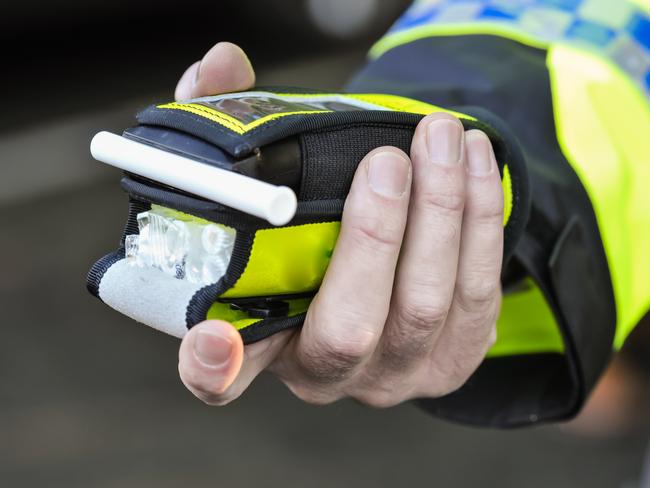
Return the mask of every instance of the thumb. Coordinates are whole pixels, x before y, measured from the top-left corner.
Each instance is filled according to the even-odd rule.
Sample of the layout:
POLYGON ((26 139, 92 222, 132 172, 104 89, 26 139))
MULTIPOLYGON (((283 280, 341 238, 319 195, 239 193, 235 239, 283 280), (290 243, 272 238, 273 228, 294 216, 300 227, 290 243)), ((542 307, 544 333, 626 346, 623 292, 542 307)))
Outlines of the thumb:
POLYGON ((261 371, 265 369, 288 339, 288 335, 277 334, 270 338, 245 347, 238 331, 229 323, 216 320, 209 320, 196 325, 184 337, 179 350, 179 375, 185 386, 196 396, 209 405, 224 405, 239 397, 261 371))
POLYGON ((241 48, 234 44, 226 42, 220 42, 211 48, 205 55, 202 60, 194 63, 186 70, 179 81, 175 91, 175 97, 178 101, 192 98, 250 89, 255 83, 255 74, 249 59, 241 48))

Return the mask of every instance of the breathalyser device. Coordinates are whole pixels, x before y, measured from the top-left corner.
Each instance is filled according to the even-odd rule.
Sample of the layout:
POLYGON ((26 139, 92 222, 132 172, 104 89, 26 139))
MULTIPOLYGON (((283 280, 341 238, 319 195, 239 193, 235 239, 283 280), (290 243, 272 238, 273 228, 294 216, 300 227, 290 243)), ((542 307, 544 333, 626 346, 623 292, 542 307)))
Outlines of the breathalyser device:
POLYGON ((139 322, 178 337, 204 319, 223 319, 237 327, 245 343, 255 342, 281 330, 301 325, 313 296, 317 292, 335 248, 343 206, 357 165, 369 151, 382 145, 397 146, 408 153, 415 127, 424 115, 442 110, 458 117, 466 128, 483 129, 493 144, 504 189, 505 207, 505 258, 509 256, 524 228, 529 206, 528 182, 521 151, 503 123, 488 112, 470 108, 451 110, 395 95, 326 93, 277 88, 227 94, 151 106, 137 114, 137 124, 119 135, 100 131, 90 143, 93 158, 124 170, 122 187, 129 197, 128 219, 118 249, 95 262, 87 276, 88 291, 113 308, 139 322))

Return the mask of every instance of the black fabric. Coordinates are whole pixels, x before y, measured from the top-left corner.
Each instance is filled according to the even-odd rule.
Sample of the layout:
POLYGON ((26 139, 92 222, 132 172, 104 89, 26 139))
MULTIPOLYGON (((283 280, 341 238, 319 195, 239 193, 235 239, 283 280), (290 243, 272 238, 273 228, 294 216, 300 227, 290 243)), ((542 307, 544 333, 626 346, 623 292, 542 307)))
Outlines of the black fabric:
POLYGON ((99 286, 104 275, 109 268, 118 261, 124 258, 125 254, 125 248, 121 247, 117 250, 106 255, 93 264, 86 277, 86 287, 89 292, 90 293, 97 298, 100 298, 99 293, 99 286))
POLYGON ((240 330, 240 333, 244 344, 251 344, 267 338, 276 333, 290 328, 299 327, 303 325, 307 313, 303 313, 295 316, 284 318, 271 318, 258 322, 240 330))
POLYGON ((477 426, 514 428, 528 425, 550 417, 560 418, 567 412, 565 399, 576 396, 574 385, 567 374, 569 366, 565 355, 548 353, 498 357, 485 362, 461 389, 438 400, 425 399, 417 400, 417 404, 428 412, 451 421, 477 426), (512 395, 516 392, 517 398, 516 402, 512 402, 512 395))
MULTIPOLYGON (((133 176, 127 176, 122 179, 122 188, 129 194, 132 199, 146 203, 152 203, 182 211, 186 213, 241 230, 251 231, 275 227, 267 221, 202 198, 165 187, 148 180, 144 180, 133 176)), ((307 223, 328 222, 340 220, 344 202, 341 198, 337 199, 299 202, 295 217, 286 226, 302 225, 307 223)))
POLYGON ((121 237, 118 250, 111 253, 103 257, 93 264, 86 278, 86 289, 94 296, 99 298, 99 287, 101 280, 108 269, 116 262, 124 258, 125 256, 124 242, 127 235, 138 234, 137 214, 150 209, 150 203, 138 201, 134 199, 130 199, 129 204, 127 221, 121 237))
POLYGON ((237 231, 236 237, 230 262, 227 270, 223 277, 215 284, 206 286, 197 291, 190 301, 186 313, 186 323, 188 330, 200 322, 205 320, 209 309, 219 296, 232 287, 241 276, 247 266, 254 240, 254 234, 243 231, 237 231))
MULTIPOLYGON (((616 313, 610 298, 612 293, 606 270, 603 266, 593 265, 594 256, 588 252, 587 239, 588 233, 582 221, 575 217, 566 225, 549 259, 548 272, 553 296, 548 298, 556 303, 557 316, 561 316, 560 324, 566 337, 566 343, 570 345, 575 354, 576 362, 576 374, 580 379, 579 385, 582 390, 578 392, 583 400, 599 379, 611 356, 615 327, 605 327, 616 322, 616 313)), ((576 410, 582 405, 578 402, 575 406, 576 410)))
POLYGON ((367 153, 378 147, 389 145, 398 147, 409 154, 413 132, 413 127, 357 125, 353 126, 305 133, 301 137, 303 156, 303 181, 299 196, 299 200, 317 200, 335 198, 344 198, 348 193, 354 174, 359 163, 367 153))
POLYGON ((562 153, 556 138, 550 82, 546 66, 546 52, 495 36, 469 35, 463 36, 425 38, 392 49, 360 71, 348 87, 351 91, 393 93, 442 106, 459 107, 474 106, 484 108, 503 119, 522 145, 530 177, 532 204, 531 216, 514 256, 504 271, 504 289, 516 289, 520 280, 530 275, 539 285, 553 311, 564 339, 566 354, 562 360, 553 355, 522 356, 485 360, 463 388, 443 398, 423 400, 419 403, 429 411, 442 417, 470 424, 507 427, 568 418, 579 410, 594 382, 607 363, 614 335, 616 314, 609 272, 596 221, 587 193, 562 153))
POLYGON ((129 198, 129 207, 127 221, 120 241, 120 245, 123 246, 127 235, 139 234, 139 231, 137 219, 137 215, 151 209, 151 203, 146 201, 141 201, 134 198, 129 198))
MULTIPOLYGON (((303 201, 339 198, 344 199, 348 192, 357 166, 366 154, 377 147, 388 145, 397 147, 409 154, 414 128, 407 126, 364 123, 303 133, 300 137, 303 156, 303 180, 299 200, 303 201)), ((511 177, 513 198, 511 215, 505 230, 504 241, 504 257, 506 261, 510 258, 528 220, 531 199, 527 172, 520 146, 503 121, 486 110, 470 106, 467 113, 478 118, 479 122, 464 122, 467 128, 480 128, 486 132, 492 140, 499 165, 499 169, 502 173, 504 163, 508 164, 511 177)))

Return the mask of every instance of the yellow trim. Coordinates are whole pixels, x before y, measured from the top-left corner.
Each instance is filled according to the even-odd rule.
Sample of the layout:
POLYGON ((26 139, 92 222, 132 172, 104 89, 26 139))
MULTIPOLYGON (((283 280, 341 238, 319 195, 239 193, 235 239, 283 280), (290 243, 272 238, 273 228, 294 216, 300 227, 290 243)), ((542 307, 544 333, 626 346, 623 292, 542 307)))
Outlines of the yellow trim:
POLYGON ((476 121, 474 117, 458 112, 416 100, 395 95, 381 94, 347 94, 346 97, 381 106, 385 108, 393 111, 415 113, 415 114, 426 115, 436 112, 444 112, 455 116, 460 119, 476 121))
POLYGON ((504 164, 502 181, 502 185, 504 197, 504 211, 503 222, 504 228, 509 220, 512 212, 513 206, 513 196, 511 175, 507 164, 504 164))
MULTIPOLYGON (((325 113, 330 113, 332 110, 311 110, 284 112, 267 115, 247 124, 242 123, 237 119, 225 113, 198 103, 171 102, 166 104, 158 105, 157 108, 184 111, 207 119, 219 124, 236 133, 241 135, 266 123, 286 116, 325 113)), ((308 94, 274 93, 282 97, 301 98, 334 96, 353 99, 374 104, 388 110, 421 114, 425 115, 435 112, 444 112, 452 114, 459 118, 473 121, 477 119, 461 113, 446 109, 422 102, 394 95, 374 94, 308 94)))
POLYGON ((319 287, 332 254, 339 233, 340 222, 331 222, 308 224, 298 226, 263 229, 257 230, 248 262, 244 271, 233 287, 222 295, 222 298, 236 298, 303 293, 315 290, 319 287))
POLYGON ((491 35, 509 38, 529 46, 541 49, 547 48, 549 43, 538 39, 531 35, 521 31, 515 27, 508 24, 504 24, 479 20, 465 23, 441 24, 428 24, 393 33, 389 33, 372 46, 369 52, 369 57, 374 60, 395 47, 428 37, 441 36, 482 35, 491 35))
POLYGON ((294 111, 267 115, 248 124, 244 124, 235 118, 216 110, 194 103, 181 103, 174 102, 157 106, 157 108, 166 109, 172 109, 184 111, 203 117, 219 124, 239 134, 243 134, 251 130, 268 122, 285 116, 301 114, 309 114, 331 112, 328 110, 294 111))
POLYGON ((532 280, 527 280, 524 290, 504 296, 501 313, 497 322, 497 341, 488 353, 488 357, 496 357, 523 354, 529 354, 549 352, 556 352, 560 353, 564 351, 563 341, 553 315, 542 293, 532 280))
POLYGON ((602 240, 608 260, 617 308, 617 327, 614 348, 620 348, 627 336, 650 307, 650 199, 648 195, 650 184, 650 105, 635 84, 614 64, 596 55, 566 46, 556 45, 549 50, 547 62, 551 80, 557 137, 563 152, 577 174, 588 193, 596 215, 602 240))

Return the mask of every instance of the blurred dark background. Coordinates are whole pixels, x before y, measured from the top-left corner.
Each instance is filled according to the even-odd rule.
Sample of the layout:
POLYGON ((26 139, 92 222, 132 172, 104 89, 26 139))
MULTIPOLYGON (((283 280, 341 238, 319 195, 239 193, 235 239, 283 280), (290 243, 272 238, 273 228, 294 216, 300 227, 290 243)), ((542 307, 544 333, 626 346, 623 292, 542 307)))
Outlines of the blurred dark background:
POLYGON ((238 43, 249 53, 261 84, 287 84, 336 90, 364 59, 366 50, 409 2, 404 0, 308 0, 245 1, 159 0, 155 2, 119 0, 19 1, 0 2, 0 54, 2 58, 0 129, 0 252, 4 262, 0 272, 0 487, 334 486, 407 486, 411 485, 529 487, 638 487, 647 444, 650 382, 647 375, 648 323, 631 338, 629 350, 617 359, 583 416, 572 424, 506 432, 464 428, 432 419, 409 404, 381 412, 345 402, 326 407, 311 407, 296 400, 275 379, 263 375, 241 399, 226 408, 207 408, 185 390, 177 376, 177 340, 138 325, 98 302, 84 290, 85 273, 95 259, 115 247, 126 213, 126 199, 118 186, 119 174, 92 161, 87 151, 91 135, 102 129, 118 131, 132 123, 134 113, 146 104, 172 98, 176 81, 184 69, 220 39, 238 43))

